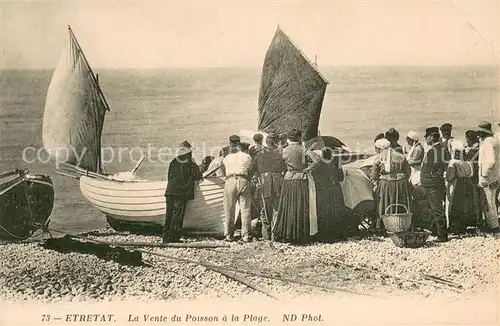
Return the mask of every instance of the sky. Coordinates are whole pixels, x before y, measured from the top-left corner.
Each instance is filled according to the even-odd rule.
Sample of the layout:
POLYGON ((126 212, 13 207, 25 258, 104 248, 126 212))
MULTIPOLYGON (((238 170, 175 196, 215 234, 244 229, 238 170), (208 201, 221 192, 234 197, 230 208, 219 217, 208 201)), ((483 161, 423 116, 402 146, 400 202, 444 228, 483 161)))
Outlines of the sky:
POLYGON ((91 66, 97 68, 167 68, 231 66, 238 67, 260 67, 278 24, 311 60, 317 54, 319 66, 366 65, 452 65, 499 64, 500 12, 498 1, 485 1, 461 2, 448 0, 440 1, 386 1, 272 2, 217 2, 213 1, 183 2, 80 2, 64 3, 50 2, 28 3, 19 1, 0 3, 0 69, 47 69, 54 68, 68 39, 66 26, 70 24, 91 66))

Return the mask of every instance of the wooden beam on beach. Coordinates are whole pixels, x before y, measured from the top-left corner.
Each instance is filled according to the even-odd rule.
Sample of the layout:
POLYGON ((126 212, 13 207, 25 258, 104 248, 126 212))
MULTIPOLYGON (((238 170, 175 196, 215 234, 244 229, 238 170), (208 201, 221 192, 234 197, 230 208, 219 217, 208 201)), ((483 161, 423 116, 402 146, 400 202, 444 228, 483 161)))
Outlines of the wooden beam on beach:
POLYGON ((256 291, 260 292, 276 300, 280 300, 278 297, 273 294, 270 290, 242 275, 234 271, 227 271, 223 269, 214 267, 210 267, 205 267, 207 268, 218 273, 236 281, 245 285, 256 291))
MULTIPOLYGON (((175 248, 213 248, 230 247, 226 244, 204 243, 200 243, 196 242, 190 243, 162 243, 140 242, 130 242, 108 241, 101 241, 109 245, 117 246, 136 247, 157 247, 164 248, 168 247, 175 248)), ((94 239, 88 239, 91 241, 94 239)))
MULTIPOLYGON (((198 248, 202 249, 207 248, 214 248, 229 247, 228 244, 202 243, 163 243, 141 242, 137 242, 115 241, 104 241, 90 238, 84 236, 78 235, 66 234, 70 237, 92 242, 110 245, 111 246, 134 247, 156 247, 165 248, 169 247, 174 248, 198 248)), ((57 233, 59 231, 53 230, 57 233)))

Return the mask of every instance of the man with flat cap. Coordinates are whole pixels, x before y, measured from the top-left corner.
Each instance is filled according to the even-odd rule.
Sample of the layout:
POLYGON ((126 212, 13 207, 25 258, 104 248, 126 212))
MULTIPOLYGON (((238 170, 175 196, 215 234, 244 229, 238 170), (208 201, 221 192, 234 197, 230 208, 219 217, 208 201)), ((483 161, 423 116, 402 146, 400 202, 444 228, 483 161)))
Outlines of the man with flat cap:
POLYGON ((432 217, 432 231, 437 235, 439 243, 448 241, 447 225, 444 206, 446 193, 445 179, 444 174, 447 167, 447 163, 450 159, 450 153, 444 147, 440 140, 439 127, 430 127, 426 129, 424 138, 427 144, 431 146, 426 153, 422 161, 421 174, 420 178, 421 184, 425 191, 426 198, 432 217))
POLYGON ((255 157, 258 153, 260 151, 264 148, 263 141, 264 137, 262 134, 258 133, 256 133, 253 137, 254 145, 250 146, 249 151, 250 156, 254 159, 255 157))
POLYGON ((486 221, 487 227, 486 231, 497 234, 499 233, 499 226, 496 199, 500 181, 500 145, 499 140, 495 137, 491 128, 491 123, 484 121, 483 120, 475 130, 481 142, 480 143, 478 165, 479 187, 483 188, 487 202, 488 210, 484 213, 486 221))
POLYGON ((451 142, 454 138, 452 135, 452 124, 448 123, 444 123, 440 128, 441 136, 441 143, 442 141, 444 147, 451 153, 452 152, 451 147, 451 142))
POLYGON ((287 133, 282 133, 280 134, 279 135, 279 148, 282 150, 288 146, 288 137, 287 133))
POLYGON ((272 240, 271 228, 276 217, 278 209, 282 183, 283 183, 283 174, 286 170, 286 164, 279 150, 279 137, 274 133, 270 133, 266 138, 267 147, 263 148, 256 156, 254 160, 254 165, 256 169, 256 175, 260 188, 257 193, 260 198, 255 198, 262 203, 263 209, 261 210, 262 232, 262 236, 264 240, 272 240))
POLYGON ((226 178, 224 190, 224 199, 223 199, 225 214, 225 237, 226 241, 234 241, 235 213, 236 203, 239 203, 241 215, 241 233, 242 241, 247 242, 251 241, 250 229, 251 227, 251 207, 252 199, 250 183, 249 181, 253 173, 253 161, 250 155, 244 152, 238 136, 234 135, 230 137, 229 154, 224 158, 223 163, 226 174, 226 178))

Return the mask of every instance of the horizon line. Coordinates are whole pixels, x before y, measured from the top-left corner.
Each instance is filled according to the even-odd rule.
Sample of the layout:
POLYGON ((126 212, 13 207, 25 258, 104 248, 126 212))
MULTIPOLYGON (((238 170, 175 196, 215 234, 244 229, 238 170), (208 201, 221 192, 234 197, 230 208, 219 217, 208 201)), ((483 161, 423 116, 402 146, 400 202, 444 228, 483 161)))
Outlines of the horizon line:
MULTIPOLYGON (((339 64, 335 65, 330 65, 318 66, 318 68, 374 68, 411 68, 432 67, 436 68, 465 67, 500 67, 500 64, 484 64, 475 63, 471 64, 353 64, 343 65, 339 64)), ((205 69, 262 69, 262 66, 237 66, 239 65, 231 66, 203 66, 182 66, 160 67, 103 67, 93 66, 92 70, 168 70, 182 70, 205 69)), ((53 70, 57 67, 22 68, 12 67, 10 68, 0 68, 0 71, 30 71, 53 70)))

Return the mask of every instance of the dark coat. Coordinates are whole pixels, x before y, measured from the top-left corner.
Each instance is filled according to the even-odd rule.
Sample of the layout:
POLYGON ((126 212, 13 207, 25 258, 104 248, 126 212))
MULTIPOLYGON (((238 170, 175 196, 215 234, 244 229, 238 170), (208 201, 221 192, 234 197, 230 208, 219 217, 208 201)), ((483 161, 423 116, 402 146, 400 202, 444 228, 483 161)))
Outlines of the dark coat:
POLYGON ((181 197, 185 200, 190 200, 194 199, 194 188, 195 182, 202 179, 202 175, 198 166, 192 159, 192 154, 190 153, 178 157, 171 161, 168 171, 168 181, 165 193, 165 196, 176 196, 181 197))
POLYGON ((421 174, 421 181, 422 187, 427 188, 437 188, 444 185, 444 173, 451 158, 448 150, 444 147, 442 143, 437 143, 430 148, 427 152, 424 158, 422 165, 421 174))
POLYGON ((473 165, 473 176, 471 177, 471 181, 475 184, 477 185, 479 181, 478 175, 479 171, 478 159, 479 157, 479 143, 475 143, 472 147, 468 147, 466 152, 465 159, 465 160, 470 161, 473 165))
POLYGON ((404 149, 397 141, 395 142, 391 142, 390 148, 391 147, 393 149, 397 152, 401 154, 404 154, 404 149))

